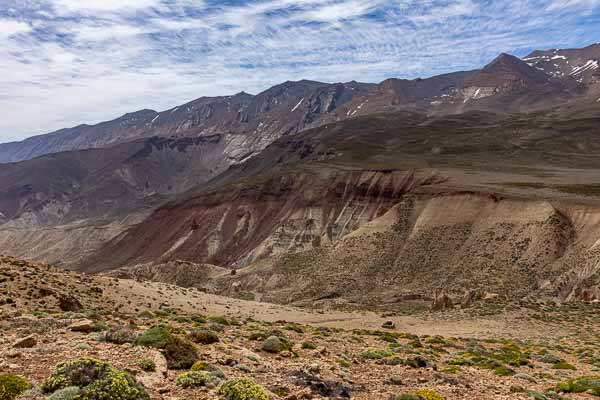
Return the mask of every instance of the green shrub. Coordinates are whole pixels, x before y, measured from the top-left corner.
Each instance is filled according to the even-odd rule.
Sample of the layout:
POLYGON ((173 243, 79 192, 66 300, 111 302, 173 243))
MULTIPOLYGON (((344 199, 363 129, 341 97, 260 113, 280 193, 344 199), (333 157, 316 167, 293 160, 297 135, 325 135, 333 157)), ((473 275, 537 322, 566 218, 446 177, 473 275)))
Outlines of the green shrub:
POLYGON ((167 365, 169 369, 189 369, 199 358, 195 346, 188 340, 176 335, 171 335, 168 339, 163 351, 163 354, 167 361, 167 365))
POLYGON ((202 361, 199 360, 195 362, 190 369, 193 371, 203 371, 207 369, 207 364, 202 361))
POLYGON ((207 317, 207 320, 223 325, 227 326, 230 325, 234 325, 228 319, 223 316, 217 316, 213 315, 207 317))
POLYGON ((498 376, 512 376, 516 374, 517 373, 513 370, 509 368, 503 366, 499 366, 499 367, 494 368, 494 374, 498 376))
POLYGON ((207 345, 219 342, 219 338, 217 333, 210 329, 195 329, 190 336, 195 343, 199 343, 207 345))
POLYGON ((208 373, 200 371, 190 371, 182 374, 177 378, 176 384, 183 388, 194 388, 204 386, 206 385, 210 378, 210 376, 208 373))
POLYGON ((105 332, 104 336, 104 340, 110 343, 119 344, 132 343, 136 341, 137 334, 131 329, 127 327, 121 326, 112 327, 105 332))
POLYGON ((138 317, 141 319, 153 319, 155 318, 155 314, 148 310, 144 310, 138 314, 138 317))
POLYGON ((271 353, 278 353, 282 351, 290 351, 292 348, 292 343, 288 340, 282 337, 275 336, 271 336, 264 340, 261 346, 261 350, 271 353))
POLYGON ((161 326, 154 326, 143 333, 136 339, 135 344, 141 346, 159 348, 164 348, 168 341, 171 335, 169 330, 165 327, 161 326))
POLYGON ((9 374, 0 375, 0 400, 12 400, 30 388, 30 384, 23 378, 15 375, 9 374))
POLYGON ((48 400, 77 400, 81 393, 81 389, 76 386, 68 386, 68 387, 58 390, 48 397, 48 400))
POLYGON ((306 341, 302 343, 302 349, 307 349, 312 350, 316 349, 317 346, 312 342, 308 341, 306 341))
POLYGON ((551 368, 553 369, 566 370, 576 370, 576 367, 564 361, 563 361, 555 363, 551 368))
POLYGON ((77 400, 149 400, 149 396, 141 385, 129 374, 112 367, 110 364, 91 358, 81 358, 59 363, 56 367, 55 372, 42 383, 42 390, 46 393, 52 393, 70 386, 78 386, 82 392, 78 395, 77 400))
POLYGON ((156 371, 156 366, 155 362, 152 359, 146 358, 139 360, 138 366, 144 371, 148 372, 152 372, 156 371))
POLYGON ((431 390, 418 390, 414 392, 414 393, 424 400, 444 400, 444 397, 443 397, 437 393, 431 390))
POLYGON ((390 400, 444 400, 444 397, 435 392, 431 390, 417 390, 417 391, 396 396, 392 396, 390 400))
POLYGON ((360 358, 364 359, 365 360, 377 360, 392 356, 393 354, 392 352, 384 350, 367 349, 359 354, 360 358))
POLYGON ((223 396, 228 400, 269 400, 269 396, 267 392, 263 387, 259 385, 253 380, 249 378, 238 378, 227 381, 218 388, 218 393, 223 396))
POLYGON ((560 383, 556 386, 556 391, 566 393, 582 393, 586 392, 592 394, 596 396, 600 396, 600 376, 586 376, 572 379, 568 381, 560 383))

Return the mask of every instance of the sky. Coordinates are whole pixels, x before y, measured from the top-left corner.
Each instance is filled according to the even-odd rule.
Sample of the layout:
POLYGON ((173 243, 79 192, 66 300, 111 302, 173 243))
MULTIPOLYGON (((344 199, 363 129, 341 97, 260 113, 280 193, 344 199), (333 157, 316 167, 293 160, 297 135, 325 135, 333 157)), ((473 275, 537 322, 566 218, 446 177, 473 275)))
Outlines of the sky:
POLYGON ((0 0, 0 142, 6 142, 67 127, 113 119, 125 113, 147 108, 162 111, 202 96, 229 95, 242 91, 256 93, 287 80, 311 79, 326 82, 352 81, 379 82, 389 77, 406 78, 427 77, 442 73, 481 67, 502 52, 523 56, 535 49, 581 47, 600 41, 600 0, 322 0, 0 0))

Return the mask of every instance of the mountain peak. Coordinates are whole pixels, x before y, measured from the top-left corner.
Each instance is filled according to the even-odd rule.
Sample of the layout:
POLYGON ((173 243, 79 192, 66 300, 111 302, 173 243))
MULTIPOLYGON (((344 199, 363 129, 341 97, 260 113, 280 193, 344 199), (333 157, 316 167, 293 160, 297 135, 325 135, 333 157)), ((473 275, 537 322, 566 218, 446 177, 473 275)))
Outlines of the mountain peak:
POLYGON ((520 59, 512 55, 506 53, 502 53, 479 71, 465 81, 464 87, 490 87, 497 88, 497 91, 504 91, 511 90, 518 86, 529 86, 535 84, 543 84, 549 80, 549 76, 544 72, 530 66, 520 59))

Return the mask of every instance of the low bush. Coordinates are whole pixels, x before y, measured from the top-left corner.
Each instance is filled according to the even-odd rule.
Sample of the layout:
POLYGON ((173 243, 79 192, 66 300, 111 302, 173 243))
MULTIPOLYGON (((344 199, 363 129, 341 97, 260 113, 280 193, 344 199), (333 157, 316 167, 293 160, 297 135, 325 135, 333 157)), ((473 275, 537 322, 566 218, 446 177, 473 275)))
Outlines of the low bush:
POLYGON ((190 334, 190 338, 196 343, 199 343, 207 345, 219 342, 219 337, 217 333, 210 329, 196 329, 190 334))
POLYGON ((188 340, 176 335, 171 335, 168 339, 164 347, 163 354, 167 361, 167 365, 169 369, 189 369, 199 358, 198 353, 193 343, 188 340))
POLYGON ((30 388, 30 384, 23 378, 19 376, 10 374, 0 375, 0 400, 13 400, 24 392, 30 388))
POLYGON ((269 400, 269 396, 266 390, 252 379, 244 377, 230 380, 222 384, 217 392, 228 400, 269 400))
POLYGON ((164 348, 168 341, 171 335, 169 330, 163 326, 154 326, 143 333, 136 338, 135 344, 141 346, 159 348, 164 348))
POLYGON ((208 373, 200 371, 191 371, 183 373, 179 376, 176 382, 177 385, 183 388, 194 388, 204 386, 206 385, 210 378, 210 376, 208 373))
POLYGON ((53 374, 42 383, 42 390, 46 393, 54 393, 65 388, 74 386, 78 387, 81 391, 76 400, 150 400, 144 388, 129 374, 113 367, 109 364, 92 358, 79 358, 57 364, 53 374))

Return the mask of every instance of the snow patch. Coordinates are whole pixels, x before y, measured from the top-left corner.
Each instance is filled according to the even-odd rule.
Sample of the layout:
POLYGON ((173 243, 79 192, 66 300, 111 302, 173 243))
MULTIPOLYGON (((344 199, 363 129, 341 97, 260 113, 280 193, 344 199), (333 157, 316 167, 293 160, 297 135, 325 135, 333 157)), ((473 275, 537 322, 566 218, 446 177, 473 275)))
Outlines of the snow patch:
POLYGON ((303 103, 304 99, 303 97, 292 109, 291 112, 293 112, 299 108, 302 103, 303 103))
POLYGON ((571 73, 568 75, 574 76, 579 75, 588 70, 597 69, 599 65, 597 60, 588 60, 584 65, 576 67, 573 67, 571 73))

